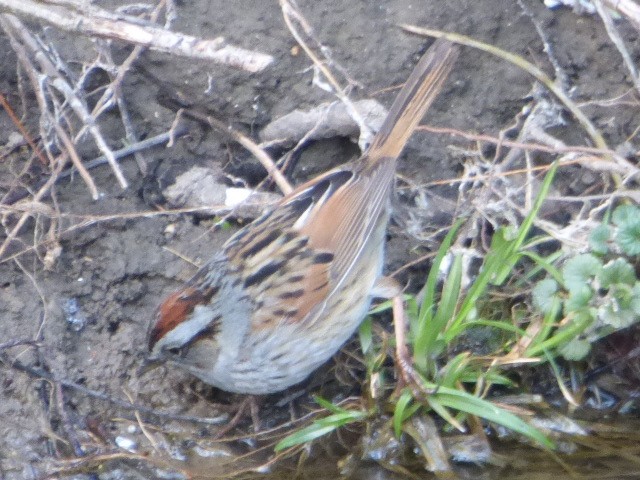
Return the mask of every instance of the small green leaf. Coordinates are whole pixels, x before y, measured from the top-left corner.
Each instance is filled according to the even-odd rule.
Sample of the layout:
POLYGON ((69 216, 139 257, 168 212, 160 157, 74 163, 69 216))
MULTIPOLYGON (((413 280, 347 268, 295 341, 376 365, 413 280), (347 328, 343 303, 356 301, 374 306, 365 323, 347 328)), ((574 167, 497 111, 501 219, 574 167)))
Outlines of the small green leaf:
POLYGON ((565 300, 564 305, 564 310, 565 316, 572 312, 575 312, 588 306, 590 301, 593 297, 594 293, 590 286, 585 285, 571 291, 569 297, 565 300))
POLYGON ((612 218, 612 222, 616 225, 621 226, 631 221, 634 221, 639 218, 640 212, 637 207, 630 205, 620 205, 613 211, 612 218))
POLYGON ((367 316, 360 326, 359 331, 359 336, 361 348, 364 354, 368 353, 372 345, 373 341, 372 324, 371 317, 367 316))
POLYGON ((598 273, 602 267, 600 260, 591 254, 582 254, 569 259, 565 264, 562 271, 565 281, 566 287, 571 291, 585 286, 590 284, 592 280, 598 273))
POLYGON ((621 330, 635 324, 638 320, 638 316, 631 310, 613 308, 614 306, 610 304, 602 307, 599 311, 599 318, 604 325, 612 327, 612 328, 605 332, 598 330, 598 336, 600 337, 618 330, 621 330))
POLYGON ((322 426, 315 424, 313 424, 308 427, 300 430, 286 437, 275 446, 274 450, 278 452, 291 447, 308 442, 332 432, 337 428, 333 426, 322 426))
POLYGON ((230 222, 221 218, 215 216, 214 220, 216 224, 220 229, 225 231, 230 229, 232 226, 230 222))
POLYGON ((611 237, 611 229, 608 225, 602 224, 594 228, 591 233, 589 237, 589 241, 592 251, 596 253, 604 255, 608 253, 609 249, 608 243, 611 237))
POLYGON ((534 306, 539 309, 543 313, 547 314, 553 303, 553 299, 558 289, 558 283, 552 279, 544 279, 536 284, 532 292, 532 298, 534 306))
POLYGON ((317 395, 314 395, 313 398, 316 403, 321 407, 333 413, 344 413, 349 410, 342 408, 337 405, 335 405, 329 401, 317 395))
POLYGON ((602 305, 598 311, 598 316, 602 323, 612 326, 616 330, 626 328, 637 322, 638 316, 634 310, 634 299, 633 297, 634 289, 628 285, 619 283, 621 284, 614 284, 610 290, 606 298, 608 302, 602 305))
POLYGON ((632 287, 636 281, 635 271, 632 265, 624 258, 618 258, 607 263, 599 273, 597 277, 601 287, 608 290, 612 284, 624 284, 632 287))
POLYGON ((640 218, 636 217, 635 219, 626 222, 620 225, 616 236, 616 242, 622 250, 622 251, 628 255, 635 256, 640 254, 640 218))
POLYGON ((588 341, 576 338, 574 338, 566 344, 560 347, 559 351, 562 356, 567 360, 574 361, 578 361, 583 359, 589 352, 591 348, 591 345, 588 341))
POLYGON ((613 284, 608 294, 618 303, 620 309, 626 310, 631 308, 631 304, 633 291, 633 287, 623 283, 613 284))

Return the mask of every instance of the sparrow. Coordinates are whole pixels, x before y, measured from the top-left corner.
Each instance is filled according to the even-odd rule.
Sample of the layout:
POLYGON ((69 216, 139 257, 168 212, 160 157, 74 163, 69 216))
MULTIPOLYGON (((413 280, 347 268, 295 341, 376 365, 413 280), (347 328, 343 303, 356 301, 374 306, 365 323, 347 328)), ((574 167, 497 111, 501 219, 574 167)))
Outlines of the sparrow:
POLYGON ((233 235, 197 272, 182 288, 167 297, 160 305, 148 331, 147 343, 150 361, 164 361, 186 370, 203 381, 225 391, 255 395, 275 393, 302 381, 334 355, 356 330, 366 315, 373 297, 385 292, 382 273, 386 231, 390 213, 397 159, 405 145, 443 85, 459 53, 458 46, 439 38, 422 57, 393 103, 385 120, 366 151, 360 158, 329 171, 297 187, 268 211, 233 235))

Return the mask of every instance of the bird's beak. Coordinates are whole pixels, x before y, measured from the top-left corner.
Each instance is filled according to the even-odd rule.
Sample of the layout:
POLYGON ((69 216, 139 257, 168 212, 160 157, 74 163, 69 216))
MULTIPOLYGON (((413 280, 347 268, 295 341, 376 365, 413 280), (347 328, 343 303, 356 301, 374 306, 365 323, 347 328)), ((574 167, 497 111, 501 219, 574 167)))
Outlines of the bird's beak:
POLYGON ((141 366, 136 370, 136 377, 140 377, 148 372, 157 368, 163 364, 162 360, 156 359, 147 358, 143 362, 141 366))

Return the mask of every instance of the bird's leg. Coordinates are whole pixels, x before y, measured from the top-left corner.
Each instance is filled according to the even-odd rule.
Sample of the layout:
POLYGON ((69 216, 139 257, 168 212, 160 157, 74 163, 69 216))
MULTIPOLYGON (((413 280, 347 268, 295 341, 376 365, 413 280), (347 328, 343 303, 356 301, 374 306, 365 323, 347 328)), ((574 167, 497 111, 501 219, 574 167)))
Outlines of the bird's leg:
MULTIPOLYGON (((402 382, 406 385, 410 387, 416 399, 422 399, 427 395, 433 394, 435 390, 426 387, 422 376, 415 370, 412 358, 407 347, 405 336, 407 329, 403 298, 400 293, 392 298, 392 308, 394 327, 394 331, 396 342, 396 362, 402 382)), ((404 385, 399 385, 400 388, 404 385)))
POLYGON ((424 381, 420 375, 415 369, 406 341, 406 334, 407 328, 402 289, 396 280, 389 277, 382 277, 377 280, 371 295, 392 300, 392 312, 396 345, 395 349, 396 365, 399 375, 399 382, 397 391, 399 391, 405 386, 410 387, 413 393, 416 398, 422 398, 426 395, 432 394, 433 390, 429 389, 424 385, 424 381))
POLYGON ((217 431, 214 438, 221 438, 233 429, 238 426, 241 420, 246 416, 248 407, 255 433, 259 432, 260 428, 259 409, 263 399, 261 396, 247 395, 242 401, 232 419, 223 427, 217 431))

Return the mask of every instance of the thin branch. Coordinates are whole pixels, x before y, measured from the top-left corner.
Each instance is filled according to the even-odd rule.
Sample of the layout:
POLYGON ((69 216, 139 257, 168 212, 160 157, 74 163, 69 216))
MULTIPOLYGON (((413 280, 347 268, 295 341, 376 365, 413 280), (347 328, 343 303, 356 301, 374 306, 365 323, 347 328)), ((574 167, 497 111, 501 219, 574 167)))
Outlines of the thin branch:
MULTIPOLYGON (((5 30, 10 30, 13 35, 21 39, 24 46, 38 63, 41 70, 38 74, 42 79, 46 78, 48 83, 64 96, 68 104, 82 121, 93 137, 94 141, 100 150, 106 157, 121 187, 126 188, 128 184, 117 162, 84 103, 76 94, 74 90, 60 74, 58 70, 41 48, 39 44, 20 20, 13 15, 3 14, 0 18, 0 23, 5 30)), ((42 102, 41 109, 46 112, 46 102, 42 102)), ((51 123, 57 123, 57 119, 53 119, 51 123)), ((93 188, 89 184, 90 191, 93 188)))
POLYGON ((325 64, 307 43, 299 31, 297 25, 302 29, 307 36, 315 40, 312 35, 311 28, 299 10, 288 0, 280 0, 280 4, 285 22, 290 32, 294 38, 302 48, 318 70, 320 71, 329 83, 335 95, 345 106, 350 116, 360 126, 360 131, 359 148, 364 152, 368 146, 373 135, 372 130, 355 107, 347 95, 346 91, 340 85, 335 77, 325 64))
POLYGON ((636 89, 640 92, 640 78, 638 74, 638 71, 628 50, 626 47, 621 35, 620 35, 608 10, 604 5, 605 2, 601 0, 594 0, 594 4, 600 17, 603 22, 609 37, 618 50, 629 73, 636 89))
POLYGON ((280 189, 285 195, 291 192, 293 189, 288 181, 280 171, 271 157, 257 144, 252 140, 231 127, 231 126, 209 115, 202 114, 193 110, 184 110, 184 114, 199 121, 205 122, 217 130, 227 135, 240 144, 256 157, 265 169, 270 177, 273 179, 280 189))
POLYGON ((632 0, 602 0, 602 3, 611 9, 617 11, 628 18, 632 22, 636 29, 640 30, 640 6, 632 0))
POLYGON ((404 24, 400 27, 408 32, 423 36, 428 36, 438 38, 444 38, 452 42, 478 49, 494 55, 507 61, 517 66, 530 74, 535 78, 554 94, 579 122, 586 131, 595 145, 601 149, 608 149, 607 143, 601 133, 561 88, 556 85, 541 69, 519 56, 491 45, 476 40, 470 37, 458 34, 404 24))
MULTIPOLYGON (((116 159, 122 159, 128 156, 136 153, 159 145, 181 137, 188 133, 187 129, 184 125, 180 125, 176 128, 172 128, 172 130, 146 139, 118 150, 112 152, 116 159)), ((23 191, 15 192, 11 195, 6 196, 0 203, 0 207, 13 204, 29 195, 29 191, 23 191)), ((107 159, 104 155, 81 164, 87 170, 109 163, 107 159)), ((76 171, 77 166, 74 161, 74 167, 60 172, 55 180, 56 183, 63 179, 71 177, 76 171)), ((43 180, 33 188, 40 188, 49 180, 43 180)))
POLYGON ((151 25, 141 25, 138 19, 112 13, 94 6, 88 7, 83 6, 81 11, 33 0, 0 0, 0 11, 8 12, 34 20, 38 20, 67 31, 85 35, 119 40, 167 53, 194 58, 207 59, 251 72, 263 71, 273 60, 272 56, 238 47, 228 44, 222 36, 211 40, 204 40, 191 36, 173 32, 151 25))
MULTIPOLYGON (((55 182, 60 171, 64 166, 68 159, 68 154, 64 153, 58 161, 55 170, 46 182, 33 197, 33 202, 38 202, 48 193, 55 182)), ((7 235, 4 241, 0 246, 0 259, 1 259, 9 246, 13 241, 26 222, 34 213, 28 211, 24 212, 11 231, 7 235)))
POLYGON ((25 141, 26 141, 34 153, 39 159, 43 165, 47 165, 48 163, 46 158, 38 147, 30 134, 15 113, 13 109, 4 96, 0 92, 0 103, 7 113, 16 127, 17 127, 25 141))
MULTIPOLYGON (((134 48, 121 65, 116 68, 111 53, 111 44, 107 42, 103 42, 105 56, 113 67, 113 69, 108 69, 111 81, 98 101, 90 114, 96 119, 103 108, 105 108, 111 103, 111 99, 115 97, 125 131, 126 138, 128 143, 133 144, 138 143, 138 137, 135 130, 125 101, 121 92, 121 85, 126 73, 128 72, 133 64, 145 50, 145 47, 138 45, 134 48)), ((134 156, 141 172, 145 177, 147 173, 147 163, 142 153, 136 152, 134 156)), ((151 23, 156 23, 160 14, 166 3, 166 0, 161 0, 152 12, 149 19, 151 23)))
POLYGON ((96 200, 100 197, 96 186, 92 178, 87 169, 83 164, 72 141, 59 123, 55 123, 54 127, 58 136, 62 142, 70 157, 75 167, 86 184, 90 191, 93 200, 96 200))

